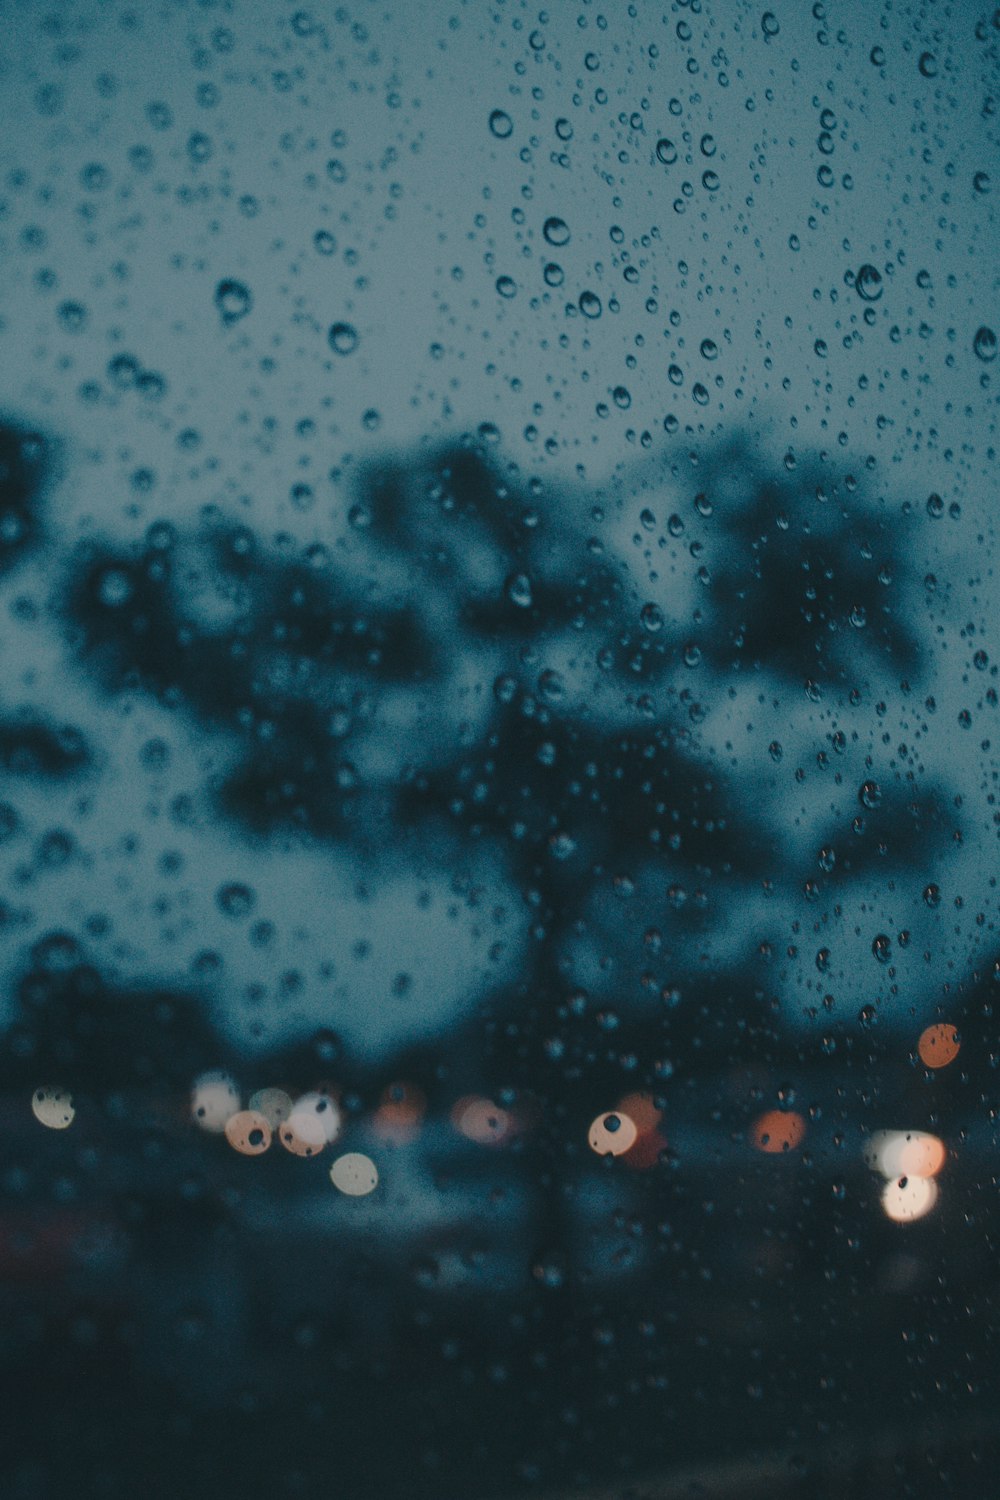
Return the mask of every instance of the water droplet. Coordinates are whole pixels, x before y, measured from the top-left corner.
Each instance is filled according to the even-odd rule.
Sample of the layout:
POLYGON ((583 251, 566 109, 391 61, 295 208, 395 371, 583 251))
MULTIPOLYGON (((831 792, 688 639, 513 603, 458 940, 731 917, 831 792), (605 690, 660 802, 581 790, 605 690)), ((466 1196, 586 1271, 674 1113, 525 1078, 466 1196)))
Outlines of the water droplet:
POLYGON ((549 217, 545 222, 543 228, 543 236, 548 243, 555 247, 561 247, 568 243, 570 236, 570 230, 565 221, 557 217, 549 217))
POLYGON ((934 883, 929 883, 924 889, 923 894, 923 898, 926 905, 931 908, 935 908, 940 904, 941 898, 940 887, 934 883))
POLYGON ((69 332, 79 332, 85 325, 87 318, 87 310, 81 303, 73 301, 66 301, 59 306, 58 315, 61 325, 69 332))
POLYGON ((665 137, 658 140, 655 148, 657 157, 660 162, 665 165, 671 165, 677 161, 677 149, 672 141, 665 137))
POLYGON ((98 595, 101 603, 110 608, 120 607, 128 601, 132 595, 133 589, 132 581, 127 572, 118 568, 108 568, 102 573, 98 587, 98 595))
POLYGON ((861 802, 867 809, 875 809, 881 804, 882 794, 879 784, 873 780, 866 780, 859 789, 858 797, 861 802))
POLYGON ((339 355, 345 356, 351 354, 357 346, 359 340, 356 329, 351 325, 345 322, 336 322, 330 326, 328 334, 328 341, 332 350, 339 355))
POLYGON ((252 306, 252 294, 245 284, 233 279, 224 279, 218 283, 215 293, 215 304, 225 325, 233 324, 248 314, 252 306))
POLYGON ((875 266, 869 263, 864 263, 858 270, 856 274, 855 286, 859 296, 865 301, 872 302, 880 298, 884 289, 882 276, 875 266))
POLYGON ((924 51, 920 56, 918 66, 921 75, 927 78, 933 78, 937 76, 938 68, 937 60, 934 54, 928 51, 924 51))
POLYGON ((234 882, 220 887, 216 897, 217 903, 224 914, 235 920, 242 919, 249 915, 255 904, 255 894, 249 886, 234 882))
POLYGON ((492 134, 499 139, 507 139, 513 132, 513 120, 504 110, 494 109, 489 116, 489 127, 492 134))
POLYGON ((505 275, 498 278, 496 282, 496 289, 499 295, 506 299, 511 299, 516 295, 517 287, 513 279, 509 275, 505 275))
POLYGON ((872 952, 877 961, 882 964, 887 964, 891 958, 891 940, 887 934, 877 934, 872 943, 872 952))
POLYGON ((595 319, 601 315, 602 309, 602 303, 598 296, 589 289, 580 294, 579 303, 580 310, 584 316, 590 319, 595 319))
POLYGON ((779 33, 780 27, 777 17, 771 12, 765 12, 761 19, 762 31, 766 37, 771 37, 775 36, 779 33))
POLYGON ((652 602, 647 602, 640 611, 640 620, 643 627, 649 633, 658 633, 663 627, 665 623, 663 613, 659 606, 652 602))
POLYGON ((505 591, 507 596, 513 604, 521 608, 530 608, 533 602, 533 597, 530 579, 525 573, 521 572, 512 575, 506 580, 505 591))
POLYGON ((981 326, 974 335, 973 346, 975 356, 985 363, 989 363, 996 359, 997 353, 997 335, 991 327, 981 326))

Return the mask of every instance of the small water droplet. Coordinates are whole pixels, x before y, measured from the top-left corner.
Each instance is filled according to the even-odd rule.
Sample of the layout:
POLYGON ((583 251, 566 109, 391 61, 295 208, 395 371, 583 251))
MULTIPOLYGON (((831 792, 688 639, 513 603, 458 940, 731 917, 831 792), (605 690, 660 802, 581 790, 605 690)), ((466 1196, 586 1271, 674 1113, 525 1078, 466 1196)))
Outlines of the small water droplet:
POLYGON ((510 576, 507 580, 505 587, 506 594, 512 603, 521 608, 530 608, 533 602, 533 597, 530 579, 525 573, 520 572, 510 576))
POLYGON ((215 304, 221 316, 224 325, 229 325, 238 321, 249 313, 252 307, 252 294, 245 284, 233 279, 224 279, 218 283, 215 293, 215 304))
POLYGON ((328 341, 332 350, 339 355, 344 356, 351 354, 357 346, 359 340, 356 329, 351 325, 345 322, 336 322, 330 326, 328 334, 328 341))
POLYGON ((891 940, 887 934, 877 934, 872 943, 872 952, 877 961, 882 964, 887 964, 891 958, 891 940))
POLYGON ((991 327, 981 326, 974 335, 973 346, 975 356, 985 363, 989 363, 996 359, 997 353, 997 335, 991 327))
POLYGON ((249 886, 237 882, 233 882, 220 887, 217 893, 217 903, 224 914, 233 919, 241 919, 249 915, 255 903, 255 894, 249 886))

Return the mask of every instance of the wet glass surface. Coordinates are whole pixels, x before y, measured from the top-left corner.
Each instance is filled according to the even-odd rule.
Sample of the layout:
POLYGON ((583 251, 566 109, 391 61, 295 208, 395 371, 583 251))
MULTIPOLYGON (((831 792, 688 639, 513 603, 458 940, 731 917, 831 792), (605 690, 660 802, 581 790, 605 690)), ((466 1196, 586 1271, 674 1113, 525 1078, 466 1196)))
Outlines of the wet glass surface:
POLYGON ((996 415, 998 14, 971 6, 570 5, 317 6, 20 2, 0 9, 0 640, 0 1358, 6 1402, 0 1469, 5 1497, 296 1496, 327 1490, 356 1497, 982 1496, 998 1463, 998 1086, 996 415))

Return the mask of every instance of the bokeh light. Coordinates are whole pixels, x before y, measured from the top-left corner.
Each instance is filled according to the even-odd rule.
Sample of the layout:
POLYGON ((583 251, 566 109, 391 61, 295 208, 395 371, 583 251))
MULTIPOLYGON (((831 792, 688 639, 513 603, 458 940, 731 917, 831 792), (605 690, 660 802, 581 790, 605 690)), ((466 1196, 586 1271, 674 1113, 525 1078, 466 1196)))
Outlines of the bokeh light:
POLYGON ((377 1187, 379 1179, 375 1163, 367 1156, 362 1153, 347 1153, 337 1158, 330 1168, 330 1178, 335 1187, 342 1193, 348 1196, 358 1197, 367 1195, 377 1187))
POLYGON ((413 1139, 417 1134, 426 1109, 426 1098, 422 1090, 410 1083, 396 1082, 388 1086, 383 1092, 372 1122, 373 1130, 383 1138, 401 1144, 413 1139))
POLYGON ((263 1113, 250 1109, 239 1111, 231 1116, 225 1124, 226 1139, 232 1148, 241 1154, 251 1156, 261 1155, 270 1148, 272 1137, 271 1125, 263 1113))
POLYGON ((492 1101, 484 1097, 472 1095, 460 1098, 452 1108, 451 1119, 453 1126, 468 1139, 479 1144, 494 1146, 502 1145, 515 1133, 516 1127, 511 1115, 492 1101))
POLYGON ((70 1093, 55 1085, 37 1087, 32 1094, 31 1107, 36 1120, 46 1128, 60 1130, 68 1128, 75 1118, 75 1111, 70 1093))
POLYGON ((624 1155, 626 1165, 635 1170, 646 1170, 657 1165, 667 1144, 666 1138, 658 1128, 662 1118, 662 1111, 655 1105, 652 1094, 638 1092, 626 1094, 616 1105, 616 1113, 627 1115, 635 1125, 638 1133, 636 1141, 624 1155))
POLYGON ((283 1146, 293 1154, 306 1157, 316 1155, 339 1136, 342 1122, 340 1110, 329 1094, 313 1091, 302 1096, 294 1102, 288 1118, 279 1128, 279 1137, 283 1146))
POLYGON ((191 1092, 191 1116, 201 1129, 213 1133, 222 1133, 228 1120, 240 1107, 240 1094, 238 1086, 232 1076, 222 1071, 210 1071, 201 1075, 196 1079, 191 1092))
POLYGON ((793 1111, 769 1110, 756 1119, 751 1130, 751 1142, 757 1149, 767 1154, 778 1154, 789 1153, 797 1149, 804 1139, 807 1125, 803 1116, 793 1111))
POLYGON ((622 1156, 634 1146, 638 1137, 638 1131, 634 1120, 627 1115, 618 1111, 601 1113, 591 1122, 588 1132, 588 1144, 595 1153, 604 1156, 622 1156))
POLYGON ((889 1180, 903 1177, 928 1178, 937 1175, 945 1164, 948 1155, 944 1143, 935 1135, 920 1131, 883 1130, 875 1133, 868 1142, 865 1153, 867 1163, 889 1180))
POLYGON ((938 1195, 937 1185, 932 1178, 911 1176, 894 1179, 886 1183, 882 1193, 882 1206, 887 1216, 895 1222, 904 1223, 915 1221, 927 1215, 934 1208, 938 1195))
POLYGON ((942 1068, 953 1062, 959 1053, 961 1045, 959 1034, 952 1024, 936 1023, 925 1028, 918 1039, 918 1054, 924 1065, 932 1070, 942 1068))
POLYGON ((266 1087, 253 1093, 248 1102, 248 1108, 264 1116, 272 1130, 276 1129, 289 1118, 293 1107, 293 1100, 285 1090, 275 1087, 266 1087))

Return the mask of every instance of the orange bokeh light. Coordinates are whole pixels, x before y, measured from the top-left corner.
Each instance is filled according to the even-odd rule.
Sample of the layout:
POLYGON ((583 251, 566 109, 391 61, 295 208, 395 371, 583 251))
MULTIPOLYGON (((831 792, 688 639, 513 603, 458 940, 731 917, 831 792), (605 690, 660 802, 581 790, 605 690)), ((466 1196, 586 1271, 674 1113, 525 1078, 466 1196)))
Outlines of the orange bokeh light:
POLYGON ((953 1062, 958 1055, 961 1045, 958 1033, 953 1025, 939 1023, 928 1026, 921 1034, 918 1041, 918 1053, 921 1060, 926 1067, 933 1069, 942 1068, 953 1062))
POLYGON ((426 1109, 426 1098, 422 1090, 415 1085, 407 1083, 394 1083, 383 1091, 378 1108, 373 1117, 372 1124, 375 1131, 384 1138, 401 1144, 412 1140, 417 1134, 426 1109))
POLYGON ((930 1178, 936 1176, 944 1166, 947 1158, 947 1152, 944 1143, 934 1135, 920 1134, 906 1141, 900 1153, 900 1177, 930 1178))
POLYGON ((509 1112, 496 1105, 493 1101, 481 1096, 470 1095, 462 1097, 453 1105, 450 1116, 453 1126, 468 1139, 482 1145, 497 1146, 505 1144, 516 1132, 515 1122, 509 1112))
POLYGON ((653 1096, 647 1093, 634 1092, 626 1095, 617 1104, 616 1113, 627 1116, 637 1128, 637 1139, 623 1154, 624 1161, 631 1169, 646 1170, 658 1164, 661 1155, 667 1143, 658 1128, 664 1113, 653 1103, 653 1096))
POLYGON ((261 1112, 248 1109, 233 1114, 225 1124, 225 1135, 230 1146, 240 1154, 251 1156, 260 1155, 270 1147, 272 1138, 271 1126, 266 1116, 261 1112))
POLYGON ((640 1135, 646 1134, 656 1128, 662 1118, 662 1111, 655 1106, 652 1095, 638 1092, 628 1094, 619 1101, 617 1109, 628 1116, 634 1123, 640 1135))
POLYGON ((758 1117, 751 1128, 751 1142, 757 1149, 767 1154, 781 1154, 796 1150, 805 1138, 806 1122, 799 1113, 770 1110, 758 1117))

